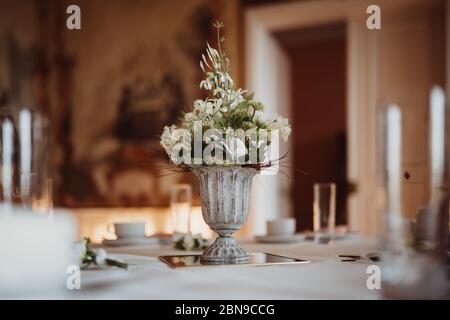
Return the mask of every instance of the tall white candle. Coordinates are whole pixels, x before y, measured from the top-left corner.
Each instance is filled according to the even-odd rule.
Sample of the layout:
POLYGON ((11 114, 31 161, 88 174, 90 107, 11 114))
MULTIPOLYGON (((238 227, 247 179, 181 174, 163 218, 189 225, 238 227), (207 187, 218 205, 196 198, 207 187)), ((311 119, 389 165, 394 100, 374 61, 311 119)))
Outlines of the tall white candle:
POLYGON ((21 183, 20 181, 21 194, 25 196, 29 196, 30 188, 31 179, 32 151, 32 124, 31 113, 28 109, 24 109, 19 112, 19 123, 20 155, 20 165, 21 183))
POLYGON ((399 107, 395 105, 390 105, 387 110, 387 176, 388 206, 390 214, 400 214, 401 210, 401 157, 402 147, 401 124, 401 112, 399 107))
POLYGON ((430 97, 430 128, 429 128, 430 158, 431 182, 430 180, 432 198, 436 196, 436 190, 442 186, 444 177, 445 155, 445 96, 443 90, 437 86, 432 89, 430 97))
POLYGON ((12 201, 13 191, 13 181, 12 183, 13 175, 13 163, 14 141, 14 128, 11 120, 5 119, 2 124, 2 162, 2 181, 4 201, 8 202, 12 201))

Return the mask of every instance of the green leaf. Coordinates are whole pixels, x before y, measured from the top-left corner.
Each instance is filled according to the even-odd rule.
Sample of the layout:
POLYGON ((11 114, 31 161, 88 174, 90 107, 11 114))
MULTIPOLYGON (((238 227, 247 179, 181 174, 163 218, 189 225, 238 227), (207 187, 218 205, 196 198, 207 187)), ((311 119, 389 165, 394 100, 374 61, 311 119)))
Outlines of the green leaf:
POLYGON ((128 265, 127 263, 118 260, 107 258, 106 257, 105 262, 108 266, 115 266, 123 269, 127 269, 128 265))

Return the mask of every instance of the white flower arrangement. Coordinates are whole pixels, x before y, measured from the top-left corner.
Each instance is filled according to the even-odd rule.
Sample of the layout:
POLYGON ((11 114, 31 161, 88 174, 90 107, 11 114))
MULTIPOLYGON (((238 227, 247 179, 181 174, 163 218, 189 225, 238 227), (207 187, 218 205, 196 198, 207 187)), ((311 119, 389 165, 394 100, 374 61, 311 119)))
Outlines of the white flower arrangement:
POLYGON ((195 100, 192 112, 185 113, 181 120, 181 128, 174 125, 165 127, 159 141, 173 163, 180 164, 179 158, 187 159, 190 167, 194 167, 189 159, 195 158, 194 149, 196 130, 201 133, 202 160, 194 165, 225 165, 260 164, 266 159, 264 155, 271 142, 270 138, 273 131, 278 131, 282 139, 286 142, 291 132, 291 127, 287 119, 280 116, 265 121, 260 115, 264 108, 263 104, 253 98, 253 94, 248 94, 247 90, 235 87, 234 82, 229 73, 229 60, 221 48, 221 44, 225 39, 219 34, 224 25, 219 21, 212 25, 217 29, 217 36, 218 50, 207 44, 206 54, 202 54, 200 66, 206 77, 200 83, 200 87, 210 92, 204 100, 195 100), (208 147, 214 151, 205 156, 204 152, 208 147), (251 149, 256 149, 256 158, 251 156, 251 149), (255 132, 254 135, 242 134, 241 131, 250 132, 255 132), (266 142, 260 142, 265 138, 266 142))
POLYGON ((115 266, 123 269, 127 269, 128 265, 127 263, 115 258, 109 256, 105 250, 100 248, 96 249, 92 249, 89 247, 90 239, 84 236, 80 241, 76 243, 75 248, 76 252, 78 256, 80 267, 83 269, 87 269, 91 265, 95 265, 100 267, 115 266))

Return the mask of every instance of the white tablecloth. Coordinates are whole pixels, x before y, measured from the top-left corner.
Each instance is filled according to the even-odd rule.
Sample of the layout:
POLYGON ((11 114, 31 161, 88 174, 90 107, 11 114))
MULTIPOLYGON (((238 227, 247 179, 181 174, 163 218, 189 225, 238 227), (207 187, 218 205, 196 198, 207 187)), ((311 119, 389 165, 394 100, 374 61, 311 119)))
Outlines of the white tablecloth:
POLYGON ((120 256, 130 264, 128 270, 113 268, 105 270, 87 270, 82 272, 81 290, 72 290, 66 296, 70 299, 237 299, 375 299, 379 297, 379 290, 369 290, 365 284, 369 275, 365 272, 370 263, 358 262, 341 262, 340 254, 366 254, 375 250, 375 241, 367 239, 350 239, 337 241, 333 244, 324 245, 306 241, 295 244, 281 244, 277 245, 259 244, 249 240, 241 240, 240 244, 249 252, 264 252, 311 260, 309 264, 254 267, 201 267, 173 269, 157 259, 159 255, 176 254, 184 254, 188 252, 175 250, 169 247, 136 247, 106 248, 109 253, 120 256))

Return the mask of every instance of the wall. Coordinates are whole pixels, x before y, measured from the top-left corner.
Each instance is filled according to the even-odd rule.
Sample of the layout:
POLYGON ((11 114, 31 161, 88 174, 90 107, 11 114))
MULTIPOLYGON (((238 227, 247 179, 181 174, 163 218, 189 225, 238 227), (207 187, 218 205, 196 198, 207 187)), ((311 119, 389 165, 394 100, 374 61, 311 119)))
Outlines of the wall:
POLYGON ((26 57, 31 55, 33 49, 39 44, 39 29, 38 6, 34 0, 25 0, 20 2, 14 1, 0 0, 0 91, 11 91, 16 89, 23 76, 30 71, 29 68, 25 68, 25 63, 15 60, 18 56, 22 56, 26 57))
POLYGON ((52 124, 51 166, 55 189, 55 202, 57 206, 79 207, 168 206, 170 186, 177 182, 195 182, 191 177, 171 174, 166 156, 158 143, 163 126, 177 122, 182 110, 190 110, 195 99, 204 97, 198 85, 202 76, 199 63, 207 41, 214 43, 216 37, 211 23, 217 19, 224 21, 226 42, 224 47, 231 61, 232 75, 239 84, 239 1, 176 0, 160 1, 135 0, 131 1, 80 0, 75 3, 81 8, 81 30, 67 30, 66 25, 66 8, 73 2, 54 0, 30 0, 16 1, 0 0, 0 88, 7 87, 10 82, 23 83, 22 78, 29 82, 34 75, 26 74, 16 81, 10 76, 19 74, 18 69, 24 64, 36 71, 35 65, 28 62, 39 56, 39 97, 28 103, 47 112, 52 124), (11 62, 11 47, 19 52, 18 65, 11 62))

